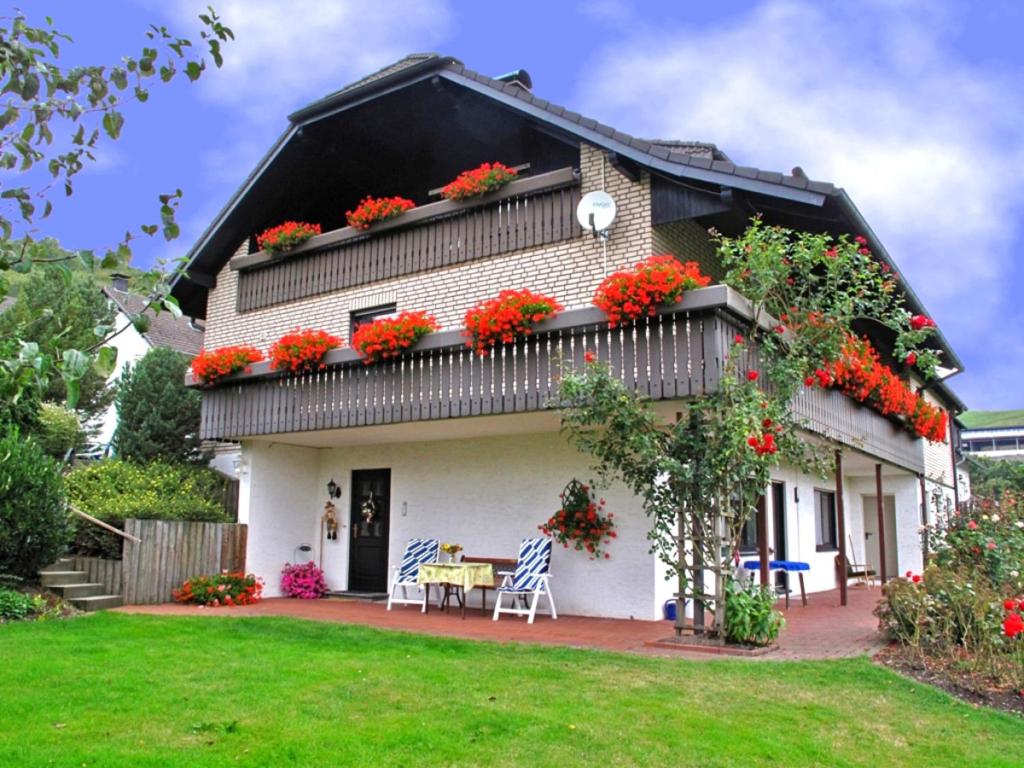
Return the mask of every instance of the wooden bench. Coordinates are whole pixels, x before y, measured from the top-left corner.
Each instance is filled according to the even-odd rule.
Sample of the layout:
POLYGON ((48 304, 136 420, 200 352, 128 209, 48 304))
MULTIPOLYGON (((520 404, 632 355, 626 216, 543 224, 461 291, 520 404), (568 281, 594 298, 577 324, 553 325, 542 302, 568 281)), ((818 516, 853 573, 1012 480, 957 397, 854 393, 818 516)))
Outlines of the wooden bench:
POLYGON ((877 572, 871 569, 869 565, 850 563, 849 559, 837 553, 835 560, 837 579, 843 579, 845 574, 845 579, 855 578, 872 583, 877 572), (843 566, 845 561, 845 569, 843 566))
MULTIPOLYGON (((462 562, 491 564, 495 572, 496 582, 495 586, 498 586, 498 571, 503 570, 514 571, 518 560, 514 558, 486 557, 482 556, 468 556, 462 556, 462 562)), ((479 587, 482 598, 482 613, 486 616, 488 612, 486 602, 487 588, 479 587)))

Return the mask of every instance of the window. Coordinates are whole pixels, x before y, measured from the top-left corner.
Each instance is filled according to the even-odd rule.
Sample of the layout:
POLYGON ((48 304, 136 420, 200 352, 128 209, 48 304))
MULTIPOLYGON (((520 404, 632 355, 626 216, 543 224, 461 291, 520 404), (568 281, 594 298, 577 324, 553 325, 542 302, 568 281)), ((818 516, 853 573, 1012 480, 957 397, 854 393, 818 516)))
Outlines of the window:
POLYGON ((838 549, 837 528, 835 498, 835 493, 830 491, 815 490, 816 550, 821 551, 833 551, 838 549))
POLYGON ((1008 438, 996 438, 994 441, 995 450, 1017 450, 1017 439, 1013 436, 1008 438))
POLYGON ((755 512, 748 517, 741 531, 739 542, 739 549, 741 554, 750 554, 758 552, 757 523, 755 512))
POLYGON ((384 305, 380 305, 352 312, 350 316, 350 338, 357 331, 360 326, 370 323, 376 318, 390 315, 396 312, 398 306, 394 303, 384 305))

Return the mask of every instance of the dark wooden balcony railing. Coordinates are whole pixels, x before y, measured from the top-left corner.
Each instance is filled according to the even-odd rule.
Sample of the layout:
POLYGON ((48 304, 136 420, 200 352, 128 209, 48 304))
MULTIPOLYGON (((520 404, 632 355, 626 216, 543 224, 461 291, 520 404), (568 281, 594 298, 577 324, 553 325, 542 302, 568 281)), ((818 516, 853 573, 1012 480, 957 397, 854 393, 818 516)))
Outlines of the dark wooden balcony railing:
MULTIPOLYGON (((735 333, 745 331, 746 300, 722 285, 689 292, 681 303, 634 327, 609 329, 601 311, 591 308, 568 311, 537 326, 534 335, 495 350, 491 357, 481 358, 472 353, 457 330, 431 334, 403 357, 366 367, 351 348, 329 352, 326 371, 296 376, 272 373, 266 362, 213 388, 203 390, 201 436, 205 439, 237 439, 254 436, 535 411, 553 407, 562 368, 583 366, 585 352, 592 351, 628 387, 656 401, 687 398, 716 390, 722 373, 724 356, 735 333)), ((806 389, 794 405, 810 430, 917 472, 924 470, 921 443, 898 425, 837 392, 806 389)))
POLYGON ((543 245, 581 235, 575 212, 579 197, 579 180, 571 167, 511 182, 495 193, 467 202, 442 201, 422 206, 396 218, 375 225, 367 232, 347 227, 315 237, 286 254, 275 257, 263 252, 238 256, 231 260, 231 268, 238 271, 237 308, 241 313, 369 283, 543 245))

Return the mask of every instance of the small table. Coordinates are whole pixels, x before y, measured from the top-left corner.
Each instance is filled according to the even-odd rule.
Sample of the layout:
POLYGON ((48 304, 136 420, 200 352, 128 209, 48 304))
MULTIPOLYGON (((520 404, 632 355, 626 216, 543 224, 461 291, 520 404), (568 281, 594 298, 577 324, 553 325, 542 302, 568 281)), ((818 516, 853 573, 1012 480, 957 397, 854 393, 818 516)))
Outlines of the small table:
MULTIPOLYGON (((803 606, 807 605, 803 573, 811 568, 807 562, 780 560, 770 560, 768 563, 769 570, 781 570, 788 573, 797 571, 798 575, 803 606)), ((752 573, 760 568, 760 560, 747 560, 743 562, 743 567, 752 573)), ((785 594, 786 607, 788 610, 790 604, 788 582, 785 594)))
MULTIPOLYGON (((517 558, 489 557, 464 555, 462 559, 462 563, 487 563, 493 566, 496 572, 501 570, 514 572, 517 564, 517 558)), ((486 616, 488 613, 486 601, 487 591, 493 587, 493 585, 489 586, 477 585, 481 588, 482 606, 482 614, 486 616)))
POLYGON ((441 607, 450 609, 450 599, 454 596, 460 604, 462 618, 465 619, 465 594, 475 587, 494 588, 494 570, 490 563, 429 563, 420 565, 417 577, 418 583, 426 587, 426 607, 424 612, 429 611, 430 585, 437 584, 444 587, 444 596, 441 607))

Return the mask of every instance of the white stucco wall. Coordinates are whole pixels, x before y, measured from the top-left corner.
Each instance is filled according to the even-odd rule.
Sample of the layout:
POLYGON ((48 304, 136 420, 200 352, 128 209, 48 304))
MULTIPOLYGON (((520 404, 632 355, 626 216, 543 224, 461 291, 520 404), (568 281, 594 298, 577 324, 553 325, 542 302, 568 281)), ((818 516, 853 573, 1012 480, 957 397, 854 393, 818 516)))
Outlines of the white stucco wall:
MULTIPOLYGON (((110 341, 109 345, 117 350, 117 362, 114 370, 107 380, 108 384, 112 384, 120 379, 126 365, 137 362, 149 351, 150 346, 146 339, 131 326, 110 341)), ((117 426, 117 417, 116 406, 112 403, 102 416, 92 422, 88 425, 97 429, 95 442, 106 445, 110 443, 117 426)), ((115 327, 119 328, 130 322, 129 318, 121 312, 117 312, 114 321, 115 327)))
MULTIPOLYGON (((569 447, 558 433, 541 434, 318 449, 271 444, 246 444, 243 455, 240 506, 249 508, 239 516, 250 524, 247 568, 266 579, 265 595, 279 595, 279 571, 300 543, 314 544, 319 559, 319 521, 326 499, 325 486, 332 477, 343 486, 343 495, 337 502, 339 517, 344 524, 337 541, 324 544, 323 563, 330 589, 346 589, 347 583, 351 474, 354 469, 391 468, 391 508, 390 563, 398 564, 408 538, 428 536, 461 543, 468 554, 515 558, 521 538, 539 535, 536 527, 558 509, 560 491, 571 478, 590 479, 587 459, 569 447)), ((661 617, 660 605, 672 588, 662 580, 646 538, 648 523, 637 500, 623 487, 601 490, 615 516, 618 537, 610 545, 611 560, 590 560, 585 554, 555 546, 552 564, 552 586, 558 611, 569 614, 648 619, 661 617)), ((471 593, 471 606, 480 599, 471 593)))

